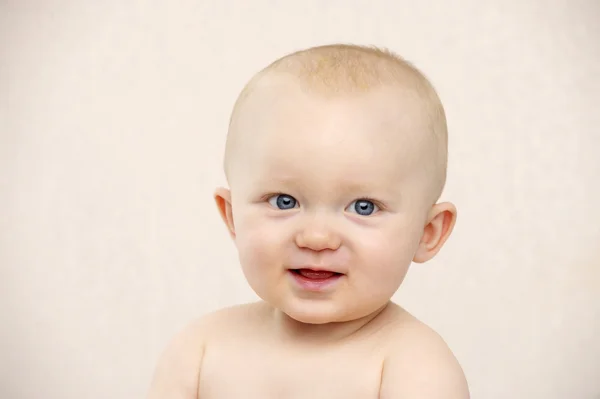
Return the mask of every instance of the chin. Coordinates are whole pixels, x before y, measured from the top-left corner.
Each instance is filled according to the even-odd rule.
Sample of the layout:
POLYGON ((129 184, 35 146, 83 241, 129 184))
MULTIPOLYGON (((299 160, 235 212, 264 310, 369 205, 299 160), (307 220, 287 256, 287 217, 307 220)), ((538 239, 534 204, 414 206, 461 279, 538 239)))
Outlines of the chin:
POLYGON ((327 303, 323 301, 300 301, 295 303, 282 305, 277 307, 289 317, 301 323, 308 324, 323 324, 348 321, 353 319, 352 315, 347 314, 347 312, 339 306, 334 303, 327 303))
POLYGON ((312 324, 317 325, 330 323, 338 321, 327 314, 321 314, 312 312, 290 311, 283 309, 282 310, 287 316, 300 323, 307 324, 312 324))

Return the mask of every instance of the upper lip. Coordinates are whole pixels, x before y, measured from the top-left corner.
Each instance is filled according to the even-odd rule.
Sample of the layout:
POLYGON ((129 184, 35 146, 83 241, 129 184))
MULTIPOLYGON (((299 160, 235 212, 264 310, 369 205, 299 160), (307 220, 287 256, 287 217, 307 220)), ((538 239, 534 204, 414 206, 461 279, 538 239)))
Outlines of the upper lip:
POLYGON ((342 274, 346 274, 338 268, 332 267, 327 267, 311 265, 302 265, 298 266, 291 267, 288 269, 292 270, 307 269, 315 271, 324 271, 337 273, 342 274))

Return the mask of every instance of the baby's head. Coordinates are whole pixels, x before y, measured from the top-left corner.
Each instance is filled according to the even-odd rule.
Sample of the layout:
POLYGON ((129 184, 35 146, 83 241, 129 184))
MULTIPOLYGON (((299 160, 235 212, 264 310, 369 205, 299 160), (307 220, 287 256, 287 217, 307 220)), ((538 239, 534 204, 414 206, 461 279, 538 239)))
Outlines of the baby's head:
POLYGON ((299 322, 314 323, 348 321, 369 315, 386 304, 401 284, 411 262, 426 262, 438 252, 453 228, 456 212, 452 203, 437 203, 446 179, 447 147, 446 121, 442 105, 433 87, 419 71, 396 55, 376 49, 345 45, 330 45, 304 50, 281 58, 257 74, 248 84, 237 101, 231 118, 225 154, 225 170, 230 189, 217 189, 217 204, 237 247, 242 268, 250 285, 260 297, 299 322))

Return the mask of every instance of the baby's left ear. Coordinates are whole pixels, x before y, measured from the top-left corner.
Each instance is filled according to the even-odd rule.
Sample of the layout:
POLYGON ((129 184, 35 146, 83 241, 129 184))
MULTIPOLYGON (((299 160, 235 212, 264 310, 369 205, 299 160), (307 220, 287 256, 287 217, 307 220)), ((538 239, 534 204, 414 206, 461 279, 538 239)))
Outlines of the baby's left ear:
POLYGON ((456 221, 457 213, 456 207, 448 202, 435 204, 430 210, 425 228, 418 248, 414 257, 413 262, 418 263, 423 263, 433 258, 439 251, 450 235, 454 227, 456 221))

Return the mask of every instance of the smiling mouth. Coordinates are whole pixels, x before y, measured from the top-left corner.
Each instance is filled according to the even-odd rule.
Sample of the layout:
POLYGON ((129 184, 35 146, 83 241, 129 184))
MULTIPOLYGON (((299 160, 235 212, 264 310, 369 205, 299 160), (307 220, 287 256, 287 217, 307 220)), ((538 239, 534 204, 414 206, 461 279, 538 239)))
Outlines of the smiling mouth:
POLYGON ((303 277, 307 279, 319 281, 320 280, 326 280, 333 277, 343 275, 340 273, 331 271, 323 270, 314 270, 306 268, 299 269, 291 269, 290 271, 293 273, 303 277))
POLYGON ((345 275, 342 273, 324 270, 316 270, 308 268, 300 268, 298 269, 289 269, 288 273, 297 288, 303 291, 317 293, 322 292, 320 293, 332 292, 345 275))

